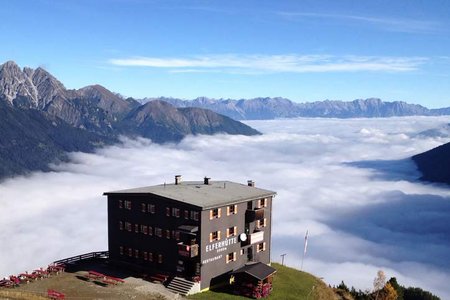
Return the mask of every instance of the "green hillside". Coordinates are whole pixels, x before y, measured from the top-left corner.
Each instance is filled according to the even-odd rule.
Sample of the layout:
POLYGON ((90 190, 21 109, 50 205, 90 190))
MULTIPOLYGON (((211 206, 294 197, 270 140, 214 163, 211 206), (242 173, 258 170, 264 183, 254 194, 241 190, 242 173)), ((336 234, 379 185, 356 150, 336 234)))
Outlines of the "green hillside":
MULTIPOLYGON (((330 288, 321 280, 308 273, 307 273, 275 263, 271 264, 277 271, 274 277, 273 287, 273 291, 271 295, 268 299, 273 300, 279 299, 280 300, 299 300, 304 299, 329 300, 338 299, 338 298, 331 288, 330 288)), ((200 300, 205 299, 225 300, 250 299, 245 297, 237 296, 228 293, 226 289, 222 289, 218 290, 213 290, 190 296, 187 298, 200 300)))

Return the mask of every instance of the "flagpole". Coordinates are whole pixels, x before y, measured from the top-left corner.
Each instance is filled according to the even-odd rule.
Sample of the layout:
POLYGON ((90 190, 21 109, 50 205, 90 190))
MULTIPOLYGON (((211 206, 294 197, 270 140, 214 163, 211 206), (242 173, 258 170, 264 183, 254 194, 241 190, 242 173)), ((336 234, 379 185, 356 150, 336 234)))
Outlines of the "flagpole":
POLYGON ((307 250, 308 234, 308 229, 306 232, 304 244, 304 249, 302 257, 301 266, 300 270, 303 270, 303 264, 305 255, 307 250))

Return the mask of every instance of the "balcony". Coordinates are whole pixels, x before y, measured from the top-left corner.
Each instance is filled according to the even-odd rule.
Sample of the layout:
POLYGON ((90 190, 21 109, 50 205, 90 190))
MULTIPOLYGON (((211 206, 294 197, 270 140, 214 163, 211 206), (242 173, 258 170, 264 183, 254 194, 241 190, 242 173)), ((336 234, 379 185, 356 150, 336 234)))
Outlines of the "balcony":
POLYGON ((187 245, 183 243, 178 243, 178 254, 181 256, 191 258, 198 256, 198 251, 199 247, 198 244, 188 245, 187 245))
POLYGON ((264 218, 264 210, 263 208, 259 208, 259 209, 252 210, 248 209, 246 211, 246 223, 255 222, 253 221, 265 219, 264 218))

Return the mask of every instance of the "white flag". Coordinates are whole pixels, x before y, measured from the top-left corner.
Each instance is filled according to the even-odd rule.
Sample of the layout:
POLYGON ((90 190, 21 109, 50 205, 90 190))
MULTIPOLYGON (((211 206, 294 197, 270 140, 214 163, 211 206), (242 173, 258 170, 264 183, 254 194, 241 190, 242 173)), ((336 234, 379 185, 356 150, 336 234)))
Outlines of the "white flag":
POLYGON ((306 254, 307 250, 308 236, 308 229, 305 236, 304 251, 304 255, 306 254))

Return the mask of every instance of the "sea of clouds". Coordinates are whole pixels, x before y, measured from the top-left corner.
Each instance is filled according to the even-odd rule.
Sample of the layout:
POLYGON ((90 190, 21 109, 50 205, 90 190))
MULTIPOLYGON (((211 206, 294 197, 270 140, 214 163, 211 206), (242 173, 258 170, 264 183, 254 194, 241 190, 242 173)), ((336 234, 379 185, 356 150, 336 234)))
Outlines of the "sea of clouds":
POLYGON ((300 269, 303 251, 305 231, 309 231, 308 247, 302 268, 334 285, 344 280, 347 285, 370 290, 378 269, 384 270, 388 278, 395 276, 402 285, 419 286, 450 300, 450 190, 448 186, 418 182, 420 175, 409 157, 450 141, 449 134, 429 134, 436 128, 442 133, 450 121, 450 117, 405 117, 381 119, 294 119, 245 122, 265 134, 253 137, 221 135, 188 137, 178 144, 157 145, 146 139, 124 140, 122 144, 100 149, 94 154, 70 153, 70 162, 52 166, 54 172, 44 173, 40 172, 5 180, 0 183, 0 277, 44 266, 55 260, 83 253, 107 249, 106 197, 101 194, 106 191, 173 182, 174 174, 182 174, 184 180, 201 180, 205 176, 220 180, 228 180, 245 183, 251 178, 260 187, 276 191, 273 212, 273 238, 272 261, 281 261, 280 255, 286 252, 285 263, 300 269))

